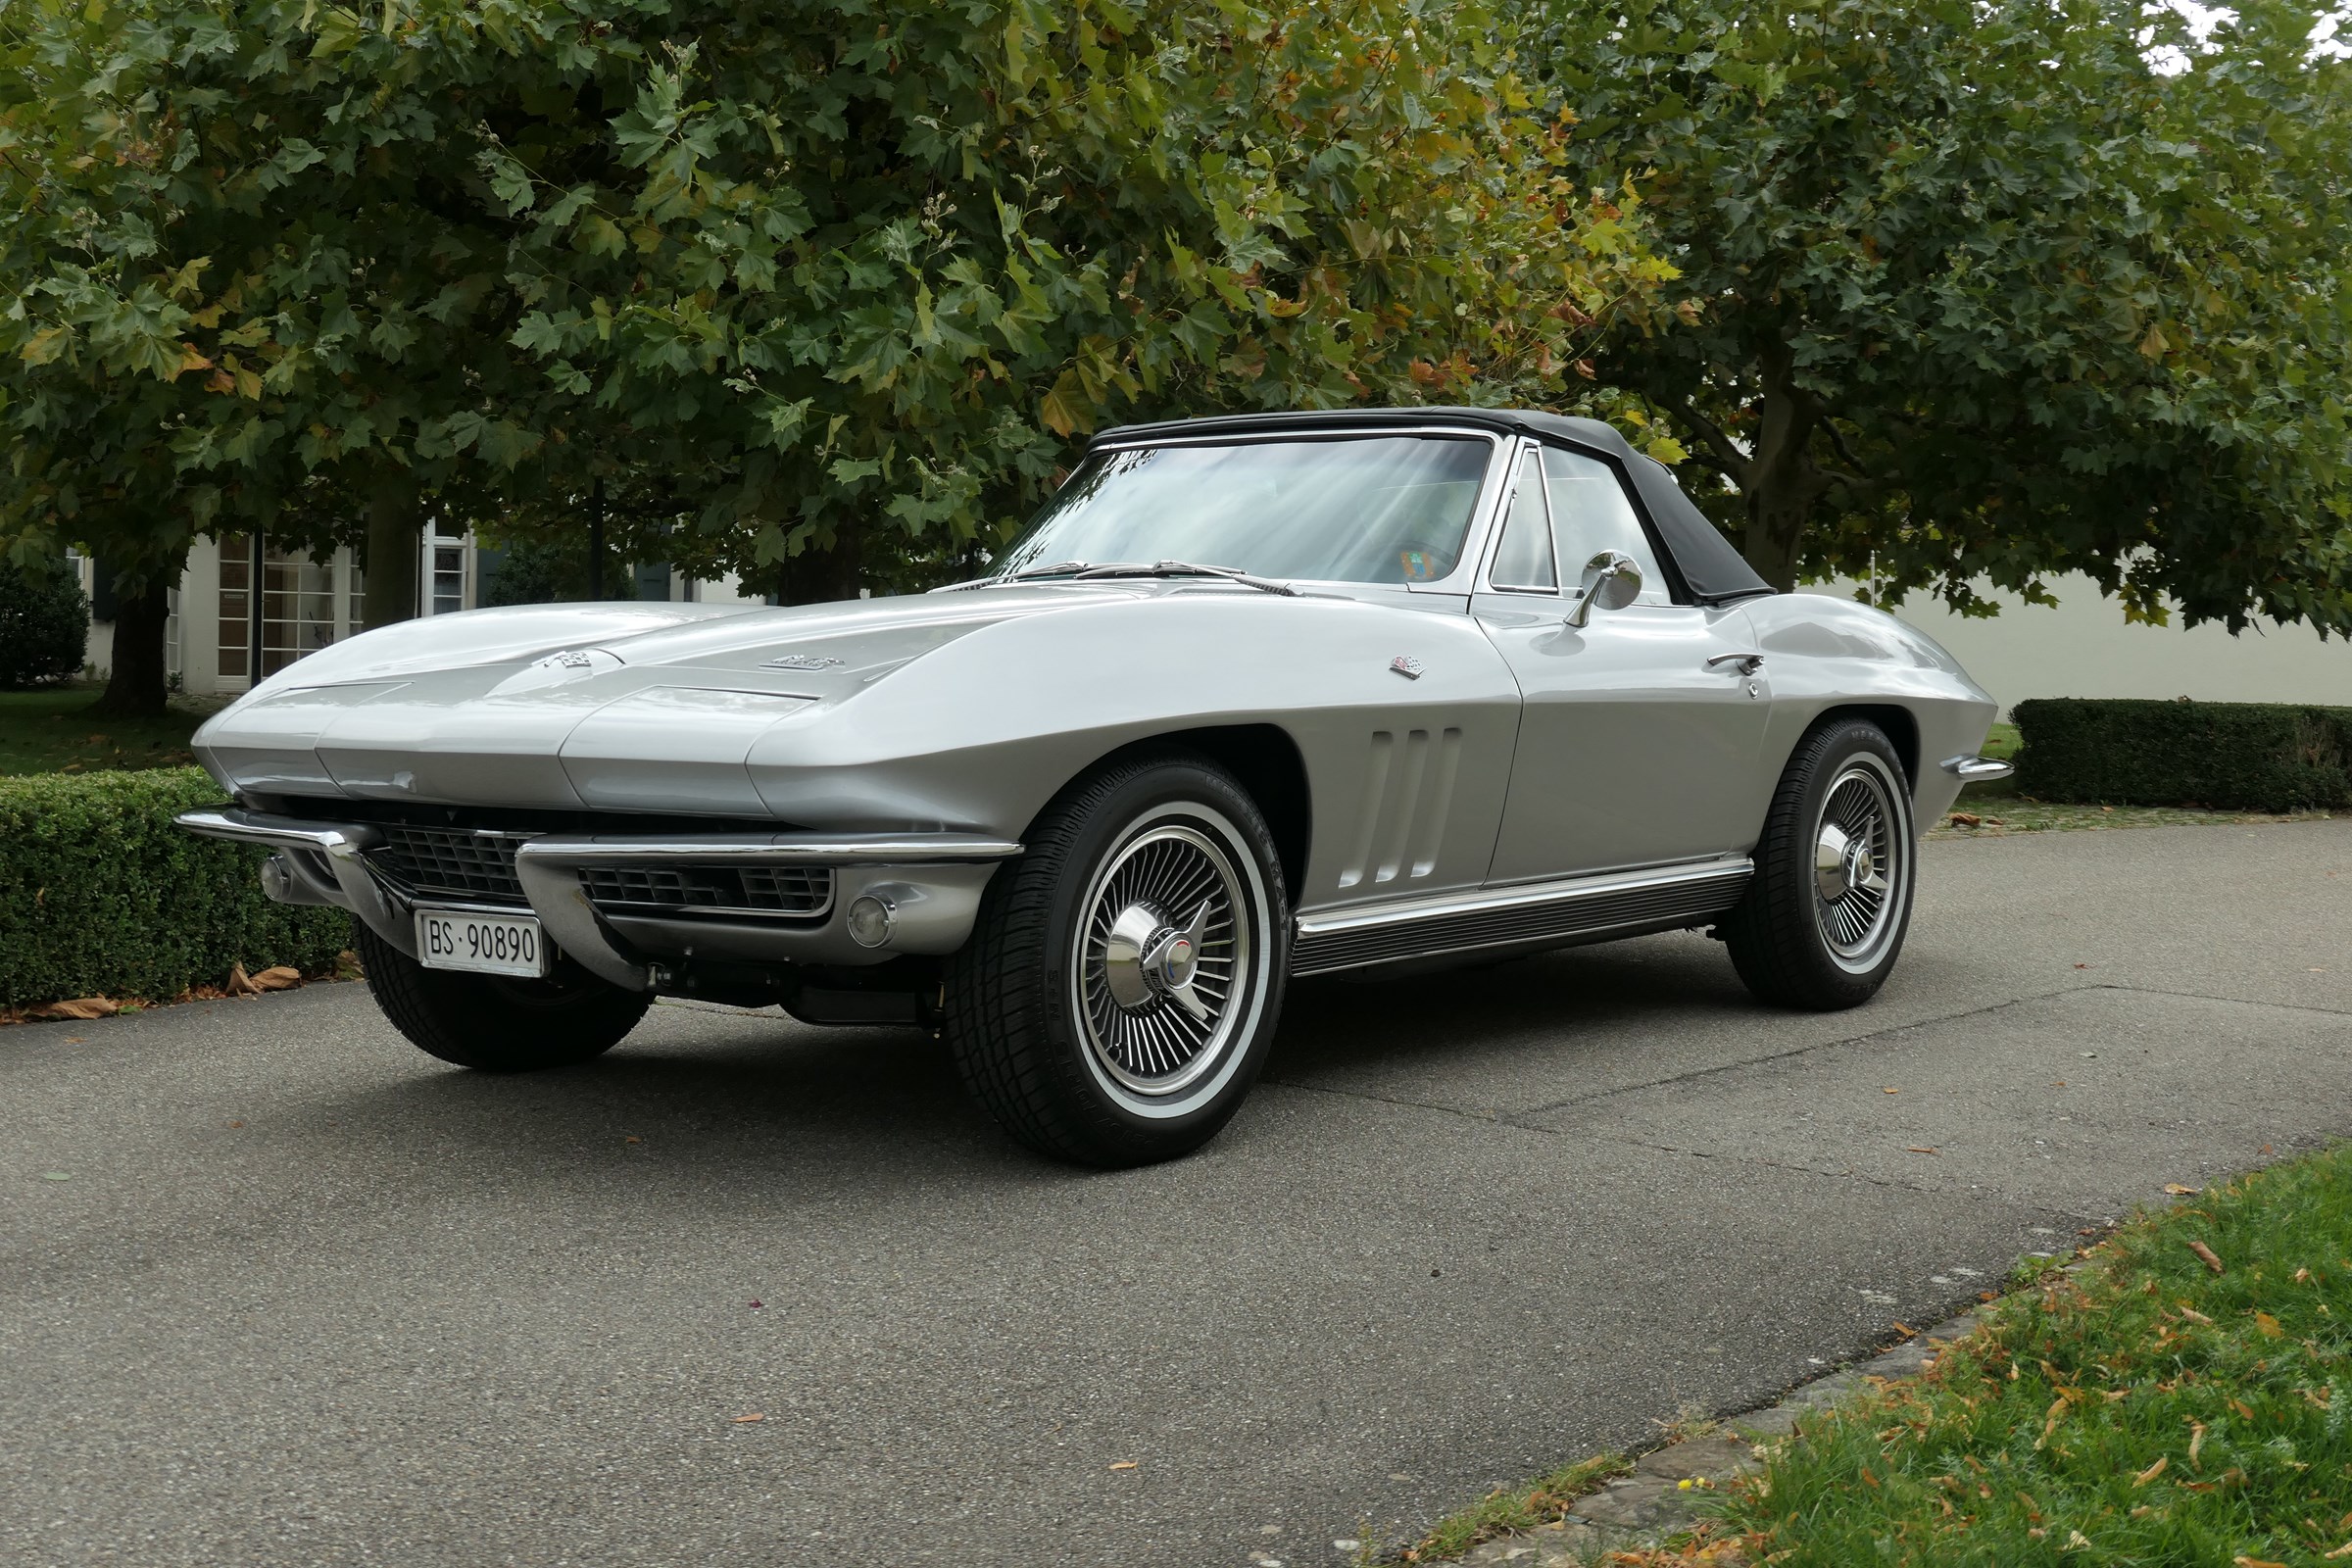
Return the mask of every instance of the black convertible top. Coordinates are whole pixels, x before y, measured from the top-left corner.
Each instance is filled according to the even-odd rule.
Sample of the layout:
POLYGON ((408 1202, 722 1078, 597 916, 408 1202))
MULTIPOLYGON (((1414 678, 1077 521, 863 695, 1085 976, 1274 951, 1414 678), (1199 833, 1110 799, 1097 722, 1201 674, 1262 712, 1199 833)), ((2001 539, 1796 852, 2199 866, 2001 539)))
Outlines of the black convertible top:
POLYGON ((1097 434, 1091 445, 1171 435, 1260 434, 1275 430, 1341 430, 1357 426, 1392 426, 1401 422, 1468 427, 1564 440, 1614 461, 1630 479, 1676 569, 1694 597, 1710 604, 1774 592, 1686 495, 1665 466, 1634 449, 1616 428, 1602 421, 1537 411, 1436 407, 1221 416, 1119 427, 1097 434))

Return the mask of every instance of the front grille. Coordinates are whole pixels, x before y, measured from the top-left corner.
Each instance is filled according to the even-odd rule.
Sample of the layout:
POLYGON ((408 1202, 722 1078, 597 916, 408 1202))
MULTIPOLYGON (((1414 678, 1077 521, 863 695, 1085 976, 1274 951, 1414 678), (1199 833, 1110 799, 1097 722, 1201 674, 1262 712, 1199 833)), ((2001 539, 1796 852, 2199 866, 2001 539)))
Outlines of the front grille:
POLYGON ((579 873, 593 903, 601 908, 817 917, 829 910, 833 896, 833 871, 821 866, 667 866, 647 868, 597 866, 585 868, 579 873))
POLYGON ((534 835, 528 833, 387 824, 380 829, 385 842, 368 857, 378 871, 412 894, 517 904, 525 902, 515 869, 516 848, 534 835))

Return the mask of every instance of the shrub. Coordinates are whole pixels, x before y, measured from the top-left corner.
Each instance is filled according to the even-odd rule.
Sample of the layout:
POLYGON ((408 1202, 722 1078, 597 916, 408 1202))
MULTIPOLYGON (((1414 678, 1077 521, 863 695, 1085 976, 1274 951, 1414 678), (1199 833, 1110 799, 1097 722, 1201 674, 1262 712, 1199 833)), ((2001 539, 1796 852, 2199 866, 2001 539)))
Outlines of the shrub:
POLYGON ((200 769, 188 767, 135 772, 0 778, 0 1005, 27 1005, 83 995, 168 999, 197 984, 220 984, 240 961, 249 971, 282 963, 308 970, 324 966, 351 941, 349 916, 341 909, 286 906, 267 901, 256 880, 264 851, 185 834, 172 824, 178 811, 219 802, 222 792, 200 769))
POLYGON ((2013 716, 2024 742, 2016 763, 2018 793, 2041 800, 2151 806, 2189 805, 2273 811, 2352 806, 2352 708, 2138 700, 2041 699, 2019 703, 2013 716))
POLYGON ((20 690, 51 682, 76 672, 84 662, 89 622, 88 606, 72 567, 58 561, 28 574, 0 564, 0 690, 20 690))

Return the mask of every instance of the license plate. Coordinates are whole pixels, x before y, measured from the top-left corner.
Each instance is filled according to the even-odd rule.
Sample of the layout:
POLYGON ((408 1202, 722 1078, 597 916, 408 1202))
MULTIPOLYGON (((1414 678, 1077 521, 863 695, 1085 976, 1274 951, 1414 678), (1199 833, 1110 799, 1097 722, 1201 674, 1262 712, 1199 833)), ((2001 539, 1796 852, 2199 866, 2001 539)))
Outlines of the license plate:
POLYGON ((417 909, 415 914, 419 961, 426 967, 512 976, 542 978, 548 973, 547 949, 537 917, 493 915, 439 909, 417 909))

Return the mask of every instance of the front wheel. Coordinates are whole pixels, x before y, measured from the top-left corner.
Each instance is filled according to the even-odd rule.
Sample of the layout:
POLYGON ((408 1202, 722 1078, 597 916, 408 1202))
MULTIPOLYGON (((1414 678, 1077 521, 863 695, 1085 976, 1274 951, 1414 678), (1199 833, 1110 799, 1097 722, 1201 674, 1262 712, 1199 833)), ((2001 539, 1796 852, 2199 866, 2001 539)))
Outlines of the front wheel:
POLYGON ((1173 1158, 1202 1145, 1228 1121, 1257 1075, 1277 1023, 1288 957, 1289 912, 1272 834, 1246 791, 1206 760, 1173 753, 1115 763, 1059 796, 1031 827, 1023 857, 992 880, 973 938, 950 962, 945 993, 946 1033, 966 1087, 1018 1143, 1050 1157, 1109 1168, 1173 1158))
POLYGON ((652 995, 627 992, 563 960, 554 976, 543 980, 512 979, 428 969, 362 925, 358 948, 369 990, 388 1020, 411 1042, 434 1057, 461 1066, 501 1073, 536 1070, 584 1062, 612 1049, 639 1022, 652 1004, 652 995))
POLYGON ((1740 978, 1758 999, 1792 1007, 1829 1011, 1857 1005, 1874 996, 1896 961, 1907 931, 1915 882, 1916 845, 1904 766, 1886 734, 1866 719, 1832 720, 1809 732, 1797 748, 1776 792, 1755 853, 1755 873, 1741 904, 1724 920, 1722 931, 1740 978))

